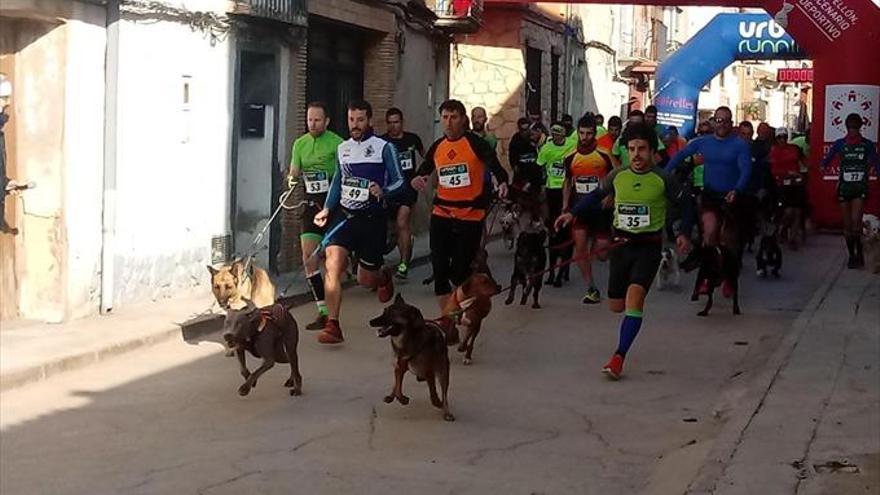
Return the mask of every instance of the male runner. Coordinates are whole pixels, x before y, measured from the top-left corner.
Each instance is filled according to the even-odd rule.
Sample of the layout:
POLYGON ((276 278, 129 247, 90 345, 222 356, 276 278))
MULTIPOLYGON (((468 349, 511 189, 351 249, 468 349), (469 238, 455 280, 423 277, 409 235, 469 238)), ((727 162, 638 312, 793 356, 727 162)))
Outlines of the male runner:
MULTIPOLYGON (((545 219, 548 229, 553 233, 550 237, 549 262, 551 267, 555 265, 563 253, 558 247, 568 240, 565 235, 565 231, 553 231, 552 222, 561 214, 563 205, 563 186, 565 179, 565 170, 563 164, 566 157, 573 153, 576 145, 567 139, 564 126, 560 123, 556 123, 550 129, 551 139, 545 142, 539 150, 537 164, 544 168, 547 215, 545 219)), ((562 266, 557 274, 556 270, 550 270, 546 284, 558 287, 562 287, 562 280, 564 271, 562 266)))
POLYGON ((315 216, 315 224, 321 227, 327 224, 332 212, 334 217, 330 231, 331 238, 326 251, 326 272, 325 287, 328 306, 328 318, 326 326, 318 336, 318 341, 323 344, 338 344, 344 340, 339 321, 342 299, 342 279, 352 252, 358 256, 358 282, 364 287, 377 290, 378 300, 383 303, 390 300, 394 293, 393 278, 389 270, 382 270, 387 224, 386 213, 380 200, 384 197, 391 197, 401 188, 403 181, 396 151, 393 145, 374 135, 371 127, 372 107, 367 101, 355 100, 348 106, 348 124, 351 137, 338 146, 337 152, 338 170, 332 180, 324 208, 315 216))
POLYGON ((847 131, 846 136, 834 142, 828 153, 823 160, 821 166, 824 171, 836 158, 839 169, 837 192, 837 198, 841 206, 843 219, 844 233, 849 256, 848 268, 853 269, 865 265, 861 241, 861 227, 863 207, 868 194, 868 175, 872 164, 880 176, 880 159, 877 152, 876 144, 865 138, 860 133, 863 121, 860 115, 851 112, 845 119, 847 131))
POLYGON ((780 193, 779 198, 783 212, 782 226, 787 236, 787 240, 791 249, 796 250, 802 234, 801 227, 807 202, 807 194, 805 181, 800 169, 805 163, 805 159, 800 148, 788 142, 788 130, 782 126, 776 130, 776 141, 771 148, 769 155, 770 168, 776 186, 780 193))
POLYGON ((611 157, 615 167, 621 166, 620 165, 619 159, 612 154, 612 151, 618 138, 619 138, 622 131, 622 121, 620 117, 616 116, 612 116, 608 121, 608 126, 607 131, 603 134, 598 134, 599 130, 597 123, 597 148, 606 154, 611 157))
POLYGON ((404 130, 404 117, 402 111, 398 108, 393 107, 386 111, 386 125, 387 133, 380 137, 395 146, 404 181, 400 191, 393 199, 388 201, 388 205, 396 223, 398 248, 400 257, 395 276, 404 280, 408 274, 408 266, 411 260, 412 252, 412 240, 411 221, 412 209, 417 200, 417 192, 408 184, 417 168, 417 156, 424 156, 424 150, 422 142, 418 135, 404 130))
MULTIPOLYGON (((629 157, 627 148, 621 137, 616 140, 612 150, 612 154, 619 162, 622 167, 629 167, 629 157)), ((640 110, 633 110, 629 113, 626 126, 635 125, 646 123, 646 115, 640 110)), ((659 163, 662 159, 665 152, 665 145, 661 139, 658 143, 658 148, 655 153, 654 163, 659 163)))
MULTIPOLYGON (((601 182, 613 169, 613 163, 608 154, 597 148, 596 140, 597 124, 590 116, 579 119, 577 131, 579 140, 576 152, 567 157, 564 162, 565 174, 565 182, 563 188, 563 212, 569 212, 571 206, 594 190, 598 189, 601 182)), ((611 211, 607 209, 589 212, 582 218, 575 219, 573 226, 574 254, 577 259, 576 263, 581 272, 588 290, 581 301, 586 304, 600 303, 601 297, 592 274, 591 251, 604 261, 611 231, 611 211)))
POLYGON ((677 248, 682 254, 690 248, 689 234, 693 224, 692 199, 676 180, 653 164, 659 140, 653 128, 643 124, 627 126, 623 138, 632 159, 630 167, 615 169, 601 183, 600 187, 584 196, 571 211, 560 216, 555 224, 560 229, 585 212, 599 210, 607 196, 613 196, 613 225, 616 237, 623 244, 612 250, 610 256, 608 296, 611 311, 625 314, 620 329, 618 347, 602 371, 615 380, 621 376, 625 358, 642 325, 645 298, 660 265, 663 237, 669 211, 681 211, 680 231, 676 235, 677 248))
POLYGON ((312 102, 307 105, 307 122, 308 132, 296 140, 293 145, 288 181, 290 189, 302 184, 305 202, 300 211, 300 240, 304 272, 318 309, 318 315, 316 320, 306 325, 306 330, 320 330, 325 327, 328 311, 325 301, 324 281, 320 271, 320 258, 314 254, 323 238, 326 228, 317 226, 314 222, 316 214, 323 208, 331 181, 336 171, 337 165, 336 154, 337 148, 343 141, 339 136, 327 129, 330 121, 325 104, 318 102, 312 102))
POLYGON ((472 107, 471 114, 471 121, 473 128, 473 132, 485 140, 489 145, 493 152, 496 152, 497 144, 498 140, 494 133, 489 132, 487 125, 488 121, 488 117, 485 108, 480 106, 472 107))
POLYGON ((445 306, 454 286, 458 286, 471 275, 472 262, 480 246, 483 233, 483 225, 490 199, 490 189, 486 183, 488 170, 498 183, 497 195, 501 198, 506 197, 508 175, 499 163, 496 155, 482 139, 464 128, 465 107, 459 100, 446 100, 440 107, 440 115, 445 135, 431 145, 411 184, 418 192, 425 189, 429 179, 436 171, 438 179, 430 225, 430 245, 434 279, 434 289, 441 311, 445 306))
POLYGON ((745 190, 749 182, 751 169, 751 158, 749 146, 735 133, 731 132, 733 127, 732 112, 728 107, 723 106, 716 109, 714 116, 715 129, 714 134, 697 138, 689 142, 685 148, 670 160, 666 170, 671 173, 689 156, 699 153, 704 161, 703 191, 701 201, 701 220, 704 246, 716 246, 719 242, 719 228, 721 208, 724 203, 733 204, 737 195, 745 190))

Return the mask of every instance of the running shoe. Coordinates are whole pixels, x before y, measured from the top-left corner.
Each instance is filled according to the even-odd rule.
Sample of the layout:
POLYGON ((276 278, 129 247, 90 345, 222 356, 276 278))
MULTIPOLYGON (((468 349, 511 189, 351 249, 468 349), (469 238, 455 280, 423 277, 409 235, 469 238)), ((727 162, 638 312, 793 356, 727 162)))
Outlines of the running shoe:
POLYGON ((602 372, 606 374, 610 378, 614 380, 619 380, 622 374, 622 370, 623 366, 624 358, 621 354, 615 353, 604 367, 603 366, 602 372))
POLYGON ((327 316, 319 314, 314 321, 306 325, 306 330, 313 331, 321 330, 325 328, 327 324, 327 316))
POLYGON ((333 319, 328 319, 326 325, 323 330, 319 333, 317 338, 319 343, 324 344, 339 344, 343 342, 344 338, 338 321, 333 319))
POLYGON ((600 302, 601 298, 600 291, 595 287, 590 287, 582 299, 582 303, 587 304, 596 304, 600 302))

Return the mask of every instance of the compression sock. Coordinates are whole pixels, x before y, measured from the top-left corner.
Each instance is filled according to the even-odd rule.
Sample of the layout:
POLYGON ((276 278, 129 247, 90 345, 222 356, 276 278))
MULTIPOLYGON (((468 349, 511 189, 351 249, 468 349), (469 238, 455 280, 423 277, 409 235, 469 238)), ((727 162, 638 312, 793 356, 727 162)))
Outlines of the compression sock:
POLYGON ((848 252, 850 258, 853 259, 855 258, 855 244, 854 237, 846 234, 845 238, 848 252))
POLYGON ((619 344, 616 353, 625 356, 635 339, 640 330, 643 318, 642 311, 636 310, 627 310, 621 325, 619 339, 619 344))
POLYGON ((320 315, 325 316, 328 314, 327 307, 324 300, 325 296, 324 284, 322 276, 320 272, 317 272, 306 277, 310 287, 320 315))

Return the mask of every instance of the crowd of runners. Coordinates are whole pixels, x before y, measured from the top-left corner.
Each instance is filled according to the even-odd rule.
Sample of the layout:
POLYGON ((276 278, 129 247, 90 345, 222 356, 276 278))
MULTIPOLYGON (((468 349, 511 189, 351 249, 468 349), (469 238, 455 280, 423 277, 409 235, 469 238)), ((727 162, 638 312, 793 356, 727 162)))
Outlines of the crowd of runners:
MULTIPOLYGON (((433 190, 429 235, 434 289, 441 311, 454 288, 471 276, 475 258, 484 246, 488 215, 497 208, 515 208, 518 215, 547 229, 548 283, 559 287, 569 280, 569 264, 577 266, 585 284, 584 304, 600 303, 602 284, 593 277, 592 263, 608 259, 607 303, 613 312, 623 313, 618 346, 602 370, 615 379, 621 375, 624 359, 642 324, 645 299, 659 268, 664 245, 674 245, 680 256, 687 256, 693 247, 726 246, 744 266, 756 235, 769 233, 794 251, 804 240, 811 202, 807 190, 809 134, 795 138, 785 129, 743 121, 737 125, 729 108, 719 106, 712 118, 699 124, 697 136, 687 142, 675 128, 658 124, 656 107, 631 111, 625 120, 588 112, 576 121, 569 114, 546 126, 538 112, 521 118, 507 148, 508 170, 498 161, 499 139, 487 129, 487 110, 476 106, 468 113, 461 101, 448 100, 438 108, 444 135, 425 148, 421 137, 407 131, 403 111, 393 107, 385 113, 386 135, 374 135, 370 103, 356 100, 348 106, 348 140, 330 131, 327 107, 318 101, 307 106, 308 132, 294 142, 288 185, 303 194, 300 240, 305 274, 317 304, 318 317, 307 326, 322 344, 339 344, 345 339, 339 322, 343 283, 351 263, 355 263, 358 284, 376 291, 380 302, 388 302, 394 294, 394 281, 407 279, 412 255, 411 216, 419 195, 433 190), (399 261, 396 267, 385 266, 389 232, 394 232, 399 261)), ((875 144, 861 136, 862 118, 853 113, 846 118, 847 135, 833 145, 820 167, 836 166, 839 170, 837 198, 841 205, 850 269, 864 264, 859 233, 871 166, 880 169, 875 144)), ((767 276, 766 270, 758 263, 758 276, 767 276)))

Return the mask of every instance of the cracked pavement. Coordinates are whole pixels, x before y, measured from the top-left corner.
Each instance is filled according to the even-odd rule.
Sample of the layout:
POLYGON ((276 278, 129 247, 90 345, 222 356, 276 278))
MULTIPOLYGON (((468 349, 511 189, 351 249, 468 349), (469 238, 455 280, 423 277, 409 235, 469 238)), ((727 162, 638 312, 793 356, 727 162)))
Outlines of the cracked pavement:
MULTIPOLYGON (((476 344, 473 366, 463 366, 453 347, 450 402, 457 421, 448 424, 429 403, 426 386, 407 374, 403 390, 412 400, 408 406, 381 402, 393 379, 390 342, 377 338, 365 322, 381 311, 374 294, 356 288, 345 292, 342 322, 347 342, 339 348, 319 347, 313 333, 301 330, 299 356, 305 386, 301 397, 290 397, 282 386, 289 373, 283 364, 269 371, 247 398, 235 393, 241 382, 235 359, 225 358, 216 333, 199 342, 169 341, 4 393, 0 402, 0 492, 7 494, 166 494, 314 493, 565 494, 684 493, 714 452, 769 365, 804 308, 839 261, 840 239, 815 235, 799 253, 786 252, 783 280, 755 280, 750 257, 743 274, 742 317, 732 317, 729 302, 719 297, 709 319, 695 316, 702 306, 687 301, 692 277, 684 276, 682 290, 650 292, 644 325, 620 382, 609 382, 598 371, 616 346, 619 318, 604 307, 580 304, 584 288, 574 267, 567 287, 542 289, 540 310, 497 302, 476 344)), ((750 476, 761 457, 747 457, 755 439, 767 434, 759 426, 803 412, 794 424, 810 423, 812 408, 824 409, 815 430, 792 430, 803 438, 776 437, 777 446, 790 446, 806 466, 834 460, 843 449, 827 426, 837 420, 864 429, 877 407, 853 405, 849 394, 877 395, 877 384, 861 361, 877 357, 876 336, 829 334, 830 341, 796 347, 787 363, 810 362, 799 352, 827 350, 834 358, 802 376, 782 370, 761 410, 739 435, 734 457, 717 479, 719 490, 750 476), (819 389, 806 389, 789 399, 775 391, 793 377, 803 381, 818 373, 823 380, 819 389)), ((409 283, 399 285, 406 299, 430 317, 438 314, 430 289, 420 283, 428 272, 422 267, 411 270, 409 283)), ((494 243, 490 263, 497 278, 506 285, 513 255, 494 243)), ((823 494, 826 482, 797 482, 795 468, 770 463, 807 494, 823 494)), ((802 331, 802 340, 838 324, 830 319, 815 322, 802 331)), ((864 292, 859 315, 870 323, 872 290, 864 292)), ((313 319, 312 305, 293 311, 300 325, 313 319)), ((606 265, 596 268, 600 288, 606 286, 606 265)), ((869 438, 862 450, 874 448, 869 438)))

